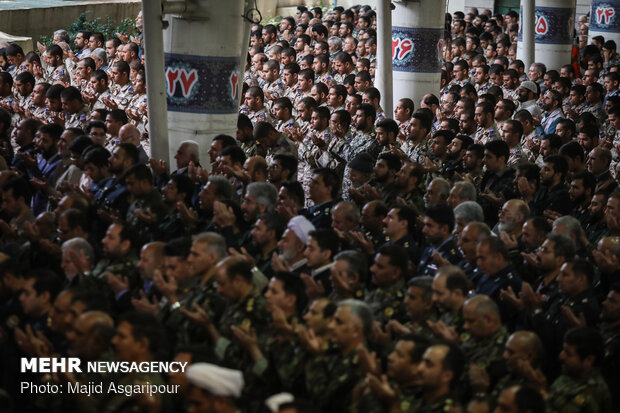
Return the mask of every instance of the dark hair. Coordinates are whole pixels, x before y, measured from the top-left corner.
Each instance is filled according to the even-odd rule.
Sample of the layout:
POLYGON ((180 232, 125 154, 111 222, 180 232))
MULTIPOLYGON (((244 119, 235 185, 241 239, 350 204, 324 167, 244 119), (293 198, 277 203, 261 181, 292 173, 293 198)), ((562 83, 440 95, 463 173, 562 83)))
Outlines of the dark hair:
POLYGON ((115 121, 121 122, 123 125, 128 123, 128 117, 125 111, 120 109, 113 109, 107 114, 115 121))
POLYGON ((88 149, 83 155, 85 164, 91 163, 95 166, 99 168, 109 165, 110 152, 106 149, 100 146, 94 146, 88 149))
POLYGON ((333 200, 339 197, 341 186, 341 180, 337 173, 333 170, 328 168, 318 168, 312 172, 321 176, 326 187, 331 187, 331 196, 333 200))
POLYGON ((300 277, 293 273, 289 272, 276 272, 273 277, 281 282, 283 287, 284 292, 288 295, 294 295, 296 298, 295 306, 300 314, 306 306, 307 302, 307 298, 304 284, 300 277))
POLYGON ((287 223, 284 221, 280 215, 273 213, 266 213, 258 216, 257 219, 262 221, 267 229, 268 230, 273 230, 275 234, 275 239, 278 240, 280 239, 286 228, 287 223))
POLYGON ((462 270, 450 272, 446 277, 446 288, 450 291, 460 290, 465 298, 468 294, 471 288, 471 284, 470 281, 467 277, 462 270))
POLYGON ((23 197, 26 205, 29 205, 31 200, 32 194, 32 190, 28 182, 24 178, 17 176, 15 176, 10 178, 3 184, 2 189, 2 193, 12 189, 12 194, 14 199, 17 200, 22 197, 23 197))
POLYGON ((586 170, 573 174, 572 180, 582 180, 583 185, 586 192, 589 188, 592 195, 595 191, 596 183, 596 178, 593 174, 586 170))
POLYGON ((561 156, 567 157, 572 159, 579 158, 580 162, 584 162, 585 158, 584 150, 579 143, 575 141, 571 141, 561 146, 558 153, 561 156))
POLYGON ((483 159, 484 157, 484 151, 485 147, 483 145, 473 143, 475 144, 472 144, 467 147, 467 151, 471 151, 475 153, 477 159, 483 159))
POLYGON ((561 256, 567 261, 572 260, 575 254, 575 244, 572 239, 565 235, 558 233, 552 232, 547 234, 547 239, 554 242, 554 247, 553 252, 556 257, 561 256))
POLYGON ((68 227, 72 230, 78 227, 86 230, 88 229, 87 224, 87 218, 85 213, 76 208, 70 208, 63 212, 60 217, 64 217, 67 221, 68 227))
POLYGON ((89 121, 86 125, 85 130, 86 134, 90 134, 92 128, 100 128, 104 130, 104 132, 107 132, 107 128, 105 122, 97 120, 92 120, 94 121, 89 121))
POLYGON ((517 166, 517 171, 521 172, 521 175, 525 177, 529 182, 535 181, 537 185, 540 177, 540 169, 537 164, 531 163, 524 163, 517 166))
POLYGON ((441 226, 445 225, 448 226, 450 234, 454 228, 455 220, 454 213, 450 205, 441 203, 427 208, 424 214, 425 216, 430 218, 441 226))
POLYGON ((223 157, 225 156, 229 156, 233 164, 236 163, 243 165, 246 159, 246 155, 242 148, 236 145, 227 146, 222 149, 219 155, 223 157))
POLYGON ((281 188, 285 188, 287 190, 288 196, 292 198, 296 201, 298 205, 304 205, 305 199, 305 194, 302 186, 299 181, 286 181, 281 184, 281 188))
POLYGON ((62 90, 60 95, 62 99, 63 98, 73 101, 73 100, 77 100, 82 103, 82 97, 81 93, 77 88, 73 86, 69 86, 62 90))
POLYGON ((455 387, 457 382, 460 381, 461 376, 465 363, 465 356, 463 352, 460 347, 452 343, 448 342, 443 342, 438 345, 443 345, 448 347, 448 351, 446 353, 442 364, 443 366, 443 370, 448 370, 453 372, 453 377, 450 383, 450 387, 453 388, 455 387))
POLYGON ((561 173, 561 181, 564 181, 567 173, 568 173, 568 164, 565 158, 559 155, 551 155, 544 158, 544 163, 550 163, 553 165, 554 173, 561 173))
POLYGON ((33 288, 38 296, 45 292, 48 292, 50 296, 50 302, 53 302, 56 297, 61 290, 62 280, 57 274, 50 270, 44 269, 37 269, 28 273, 23 277, 26 279, 34 279, 33 288))
POLYGON ((509 255, 507 247, 499 237, 490 237, 480 241, 480 245, 483 244, 487 246, 491 254, 500 254, 506 262, 509 260, 509 255))
POLYGON ((135 179, 139 181, 147 181, 152 184, 153 179, 153 175, 149 167, 143 164, 137 164, 130 167, 125 173, 125 177, 134 176, 135 179))
POLYGON ((244 259, 238 258, 229 258, 230 262, 226 268, 226 274, 231 281, 237 276, 239 276, 247 282, 250 283, 252 282, 252 266, 249 262, 244 259))
POLYGON ((379 248, 377 254, 386 255, 389 259, 390 265, 397 267, 401 272, 401 277, 409 278, 408 269, 409 263, 409 259, 407 251, 404 247, 394 244, 386 244, 379 248))
POLYGON ((567 331, 564 337, 564 342, 569 345, 574 346, 577 353, 582 360, 589 356, 594 356, 594 366, 598 365, 604 357, 604 344, 602 336, 596 328, 584 326, 586 327, 577 327, 567 331))
POLYGON ((23 83, 27 83, 34 87, 36 81, 34 77, 30 72, 25 71, 23 72, 18 74, 15 78, 15 80, 23 83))
MULTIPOLYGON (((405 205, 397 205, 393 207, 398 210, 397 215, 399 220, 406 220, 408 224, 407 227, 408 232, 411 234, 415 233, 416 229, 416 224, 418 216, 418 212, 413 208, 409 206, 405 205)), ((387 209, 386 207, 383 214, 384 216, 388 213, 387 209)), ((377 210, 374 212, 378 213, 377 210)))
POLYGON ((59 139, 62 134, 64 130, 64 128, 58 124, 54 123, 49 123, 51 124, 44 124, 40 126, 39 131, 40 133, 44 133, 48 135, 55 141, 59 139))
POLYGON ((123 150, 125 154, 125 158, 128 158, 131 162, 132 165, 138 164, 139 160, 139 152, 136 146, 132 144, 128 143, 122 143, 117 146, 117 147, 123 150))
POLYGON ((102 292, 97 289, 89 288, 78 288, 73 295, 71 299, 71 303, 82 302, 85 306, 85 311, 100 311, 110 313, 111 309, 111 303, 109 295, 100 293, 102 292))
POLYGON ((149 313, 136 311, 132 311, 123 314, 119 319, 119 324, 125 322, 131 325, 132 335, 135 340, 147 339, 149 343, 149 351, 155 360, 167 357, 168 349, 167 335, 165 329, 155 316, 149 313))
POLYGON ((431 119, 423 113, 418 111, 417 111, 412 115, 412 119, 418 119, 420 122, 420 127, 426 131, 427 133, 431 130, 432 126, 432 119, 431 119))
POLYGON ((334 230, 330 228, 319 228, 315 230, 310 232, 309 235, 311 237, 316 241, 321 251, 329 250, 331 254, 330 258, 332 258, 336 255, 338 251, 340 246, 338 237, 334 230))
POLYGON ((167 241, 164 247, 164 256, 173 257, 181 257, 184 259, 188 257, 191 249, 192 241, 189 237, 180 237, 167 241))
POLYGON ((11 43, 13 44, 9 44, 5 49, 5 52, 7 56, 16 56, 19 54, 24 55, 24 52, 21 46, 17 45, 19 44, 11 43))
POLYGON ((294 156, 290 154, 281 153, 274 155, 273 159, 280 162, 282 170, 287 170, 290 172, 289 176, 294 176, 297 171, 298 161, 294 156))
POLYGON ((290 99, 287 97, 280 97, 274 101, 274 105, 278 105, 284 108, 289 110, 289 112, 292 112, 293 106, 290 99))
POLYGON ((507 144, 502 140, 496 140, 488 142, 484 145, 484 149, 490 152, 498 158, 503 157, 505 163, 507 162, 510 154, 510 151, 507 144))
POLYGON ((46 50, 46 53, 49 55, 54 56, 58 56, 62 57, 63 55, 63 51, 61 47, 55 44, 51 44, 46 50))
POLYGON ((379 155, 378 160, 384 160, 386 163, 389 169, 396 171, 400 170, 401 166, 401 161, 399 157, 395 154, 391 152, 383 152, 379 155))

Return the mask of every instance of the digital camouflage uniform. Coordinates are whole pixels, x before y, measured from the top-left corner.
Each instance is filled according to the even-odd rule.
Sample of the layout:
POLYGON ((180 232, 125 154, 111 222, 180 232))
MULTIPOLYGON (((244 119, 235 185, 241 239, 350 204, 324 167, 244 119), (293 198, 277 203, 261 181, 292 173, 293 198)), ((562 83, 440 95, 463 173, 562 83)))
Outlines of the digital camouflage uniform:
POLYGON ((567 375, 563 375, 557 378, 550 387, 550 396, 548 400, 548 413, 612 413, 611 399, 608 386, 598 371, 594 371, 582 379, 576 379, 567 375))
MULTIPOLYGON (((374 128, 369 132, 357 131, 350 143, 348 147, 348 151, 346 154, 346 160, 348 164, 358 153, 365 152, 369 153, 373 158, 374 161, 379 156, 380 146, 376 138, 376 132, 374 128)), ((342 190, 343 198, 348 200, 348 191, 351 187, 351 182, 349 176, 349 167, 346 166, 342 183, 342 190)))
POLYGON ((231 327, 235 326, 247 332, 254 330, 259 335, 265 331, 270 319, 269 313, 265 310, 265 301, 264 297, 255 291, 253 291, 240 302, 230 303, 225 309, 217 325, 218 330, 222 336, 216 343, 215 354, 220 361, 231 368, 242 369, 246 366, 243 363, 245 354, 244 350, 240 348, 232 334, 231 327))
POLYGON ((70 77, 69 73, 67 69, 64 65, 61 65, 56 67, 49 66, 47 70, 46 77, 47 83, 54 84, 59 82, 66 83, 70 83, 70 77))
POLYGON ((493 124, 487 128, 480 126, 477 130, 474 136, 474 141, 483 145, 491 141, 502 139, 499 135, 497 126, 494 121, 493 124))
POLYGON ((85 126, 88 121, 88 117, 90 113, 90 111, 86 105, 77 112, 73 114, 69 115, 65 118, 65 128, 73 128, 71 127, 79 128, 83 130, 85 129, 85 126))
POLYGON ((343 355, 339 350, 335 349, 326 354, 312 358, 306 366, 306 387, 310 397, 316 404, 321 412, 326 413, 338 413, 345 412, 351 404, 351 394, 354 387, 363 376, 356 350, 351 351, 348 355, 343 355))
POLYGON ((405 292, 405 282, 403 278, 399 278, 394 284, 388 287, 379 287, 367 294, 364 300, 372 309, 374 316, 374 320, 384 324, 388 321, 393 319, 403 323, 407 320, 407 312, 404 304, 405 292))
POLYGON ((263 108, 256 111, 249 111, 248 110, 247 115, 254 126, 255 126, 257 122, 267 122, 271 124, 273 124, 273 119, 269 113, 267 112, 265 108, 263 108))
POLYGON ((111 88, 111 98, 118 105, 118 109, 124 110, 129 107, 131 101, 135 93, 133 87, 129 82, 125 86, 116 85, 111 88))
POLYGON ((448 394, 443 396, 433 403, 427 403, 424 397, 420 395, 418 399, 414 399, 407 412, 410 413, 440 413, 461 412, 457 399, 448 394))
POLYGON ((349 146, 351 138, 348 131, 344 138, 333 137, 329 143, 325 151, 323 151, 316 161, 318 166, 327 168, 338 171, 340 173, 344 173, 344 168, 346 164, 345 158, 346 154, 349 150, 349 146))

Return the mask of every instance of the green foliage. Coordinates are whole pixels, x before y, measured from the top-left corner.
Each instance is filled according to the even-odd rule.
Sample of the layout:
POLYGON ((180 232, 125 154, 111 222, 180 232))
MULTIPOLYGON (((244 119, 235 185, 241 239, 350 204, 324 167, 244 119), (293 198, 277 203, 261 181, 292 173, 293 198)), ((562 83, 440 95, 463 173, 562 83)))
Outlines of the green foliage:
MULTIPOLYGON (((118 25, 114 25, 109 15, 104 18, 100 17, 90 20, 86 17, 91 12, 87 11, 79 16, 76 21, 71 24, 67 29, 69 34, 72 46, 75 38, 80 30, 87 30, 93 32, 101 32, 108 39, 115 37, 117 32, 130 35, 134 35, 137 30, 134 19, 127 18, 122 20, 118 25)), ((53 39, 53 35, 49 36, 41 36, 41 43, 49 46, 53 39)))

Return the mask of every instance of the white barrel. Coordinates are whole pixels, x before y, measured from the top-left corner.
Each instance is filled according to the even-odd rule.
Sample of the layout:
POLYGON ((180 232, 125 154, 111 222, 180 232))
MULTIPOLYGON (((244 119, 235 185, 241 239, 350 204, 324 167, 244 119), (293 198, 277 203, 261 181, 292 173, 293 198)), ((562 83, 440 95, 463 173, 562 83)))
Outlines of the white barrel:
POLYGON ((392 54, 393 76, 393 101, 395 102, 404 97, 412 98, 417 108, 422 97, 429 92, 438 96, 440 88, 441 64, 440 53, 445 23, 445 0, 421 0, 417 2, 393 2, 396 7, 392 14, 392 54))
POLYGON ((171 161, 181 141, 192 139, 200 144, 200 159, 203 166, 209 165, 208 150, 212 139, 215 135, 226 134, 235 137, 238 114, 238 105, 243 79, 243 69, 246 56, 241 57, 243 47, 248 40, 243 38, 244 28, 242 16, 244 12, 244 0, 198 0, 196 9, 191 14, 178 16, 166 15, 169 26, 164 32, 165 69, 168 113, 169 147, 171 161))
POLYGON ((589 44, 593 36, 603 36, 605 40, 614 40, 618 46, 620 43, 620 0, 592 0, 591 6, 589 32, 589 44))
POLYGON ((571 63, 572 43, 572 38, 574 29, 575 9, 576 0, 541 0, 536 2, 535 15, 535 58, 536 62, 544 63, 548 70, 553 69, 558 70, 563 65, 571 63))

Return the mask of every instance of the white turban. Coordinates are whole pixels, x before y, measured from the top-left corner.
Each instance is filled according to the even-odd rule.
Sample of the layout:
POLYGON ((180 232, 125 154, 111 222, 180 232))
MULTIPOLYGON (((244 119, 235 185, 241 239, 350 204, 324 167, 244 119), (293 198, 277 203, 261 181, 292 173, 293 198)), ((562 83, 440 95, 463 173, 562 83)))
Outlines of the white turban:
POLYGON ((307 246, 309 239, 309 233, 315 230, 314 226, 306 217, 299 215, 290 219, 286 228, 292 230, 299 239, 303 243, 307 246))
POLYGON ((205 363, 197 363, 189 366, 186 373, 187 378, 190 383, 207 391, 212 395, 239 398, 241 394, 244 384, 243 374, 239 371, 221 367, 216 365, 205 363))

